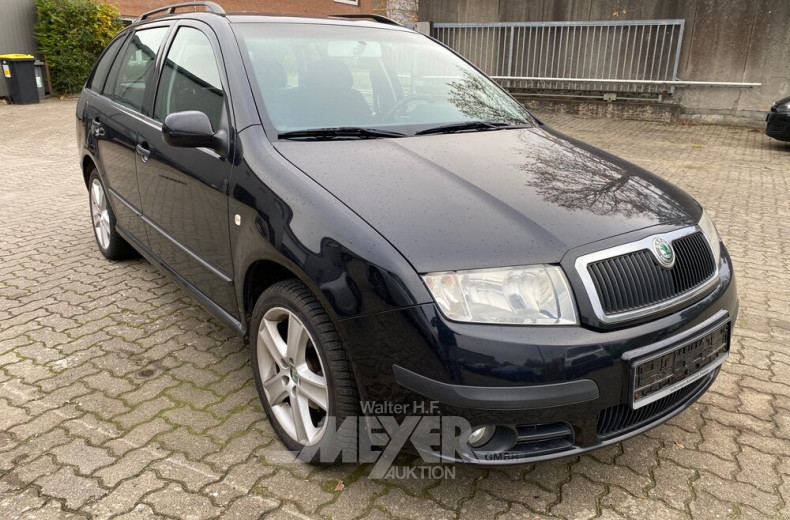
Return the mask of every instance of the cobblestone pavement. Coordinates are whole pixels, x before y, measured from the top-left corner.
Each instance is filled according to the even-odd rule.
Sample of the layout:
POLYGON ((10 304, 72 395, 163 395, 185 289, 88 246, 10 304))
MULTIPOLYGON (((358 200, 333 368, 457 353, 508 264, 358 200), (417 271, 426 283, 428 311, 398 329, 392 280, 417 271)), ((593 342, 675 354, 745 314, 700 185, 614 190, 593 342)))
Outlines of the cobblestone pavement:
POLYGON ((556 127, 649 168, 688 190, 710 210, 734 257, 742 305, 731 356, 713 389, 685 413, 645 435, 585 456, 503 470, 458 467, 455 480, 369 480, 369 468, 350 465, 318 469, 302 465, 276 465, 271 453, 280 448, 257 401, 245 346, 145 261, 110 263, 98 254, 90 226, 87 195, 79 174, 74 137, 74 101, 27 106, 0 105, 0 477, 0 518, 97 518, 255 518, 268 513, 273 518, 552 518, 661 519, 790 518, 790 232, 790 148, 749 129, 588 119, 546 114, 545 119, 556 127))

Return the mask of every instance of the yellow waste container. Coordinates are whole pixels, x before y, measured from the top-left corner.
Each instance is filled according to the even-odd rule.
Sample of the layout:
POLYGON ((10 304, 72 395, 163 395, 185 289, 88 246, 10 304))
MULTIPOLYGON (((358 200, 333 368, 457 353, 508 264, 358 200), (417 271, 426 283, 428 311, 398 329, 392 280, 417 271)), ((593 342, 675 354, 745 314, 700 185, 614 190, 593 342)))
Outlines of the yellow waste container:
POLYGON ((16 104, 33 104, 39 102, 39 98, 34 65, 35 61, 34 57, 30 55, 20 54, 4 54, 0 56, 0 62, 7 87, 10 101, 16 104))

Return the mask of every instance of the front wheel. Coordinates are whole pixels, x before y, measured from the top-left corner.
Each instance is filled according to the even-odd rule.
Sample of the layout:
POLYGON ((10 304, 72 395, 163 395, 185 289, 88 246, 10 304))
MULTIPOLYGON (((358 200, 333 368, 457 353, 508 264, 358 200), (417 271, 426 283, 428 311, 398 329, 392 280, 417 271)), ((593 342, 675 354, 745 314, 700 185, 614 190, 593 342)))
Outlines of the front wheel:
POLYGON ((345 449, 353 440, 337 431, 347 417, 357 415, 357 388, 347 356, 332 322, 320 303, 304 285, 296 280, 288 280, 271 286, 260 295, 252 315, 250 342, 255 384, 263 406, 276 433, 289 450, 303 453, 304 448, 313 448, 304 460, 315 463, 320 454, 345 449))
POLYGON ((94 168, 91 173, 88 184, 91 215, 95 238, 100 251, 105 257, 111 260, 121 260, 136 257, 137 253, 118 233, 115 227, 116 221, 105 189, 97 170, 94 168))

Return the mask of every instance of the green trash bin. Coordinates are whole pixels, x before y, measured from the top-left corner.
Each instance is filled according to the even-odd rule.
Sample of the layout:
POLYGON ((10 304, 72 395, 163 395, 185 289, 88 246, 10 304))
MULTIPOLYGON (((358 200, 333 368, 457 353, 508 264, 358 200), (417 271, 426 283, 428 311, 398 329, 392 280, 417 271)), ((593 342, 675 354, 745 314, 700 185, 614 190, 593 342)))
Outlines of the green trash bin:
POLYGON ((0 55, 0 62, 11 102, 17 104, 32 104, 39 103, 39 98, 34 65, 35 59, 32 55, 16 54, 0 55))
POLYGON ((45 66, 44 62, 38 60, 34 62, 36 83, 38 94, 39 101, 44 101, 46 93, 45 72, 44 67, 45 66))

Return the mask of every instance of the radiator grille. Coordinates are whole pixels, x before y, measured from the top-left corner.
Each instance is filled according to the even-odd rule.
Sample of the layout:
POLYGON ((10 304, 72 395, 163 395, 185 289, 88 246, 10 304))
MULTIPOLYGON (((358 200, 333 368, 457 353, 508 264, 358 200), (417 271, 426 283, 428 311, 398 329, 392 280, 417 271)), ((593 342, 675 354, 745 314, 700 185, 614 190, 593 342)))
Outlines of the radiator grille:
POLYGON ((588 264, 588 270, 599 298, 604 314, 611 315, 641 309, 675 298, 703 284, 715 274, 716 268, 712 253, 703 234, 698 232, 677 239, 672 242, 676 257, 674 266, 669 269, 663 268, 649 250, 645 249, 588 264))

